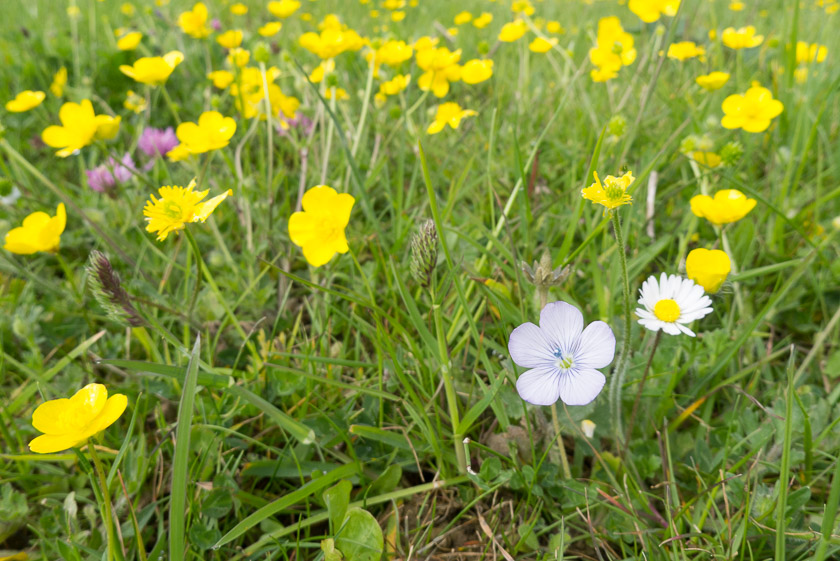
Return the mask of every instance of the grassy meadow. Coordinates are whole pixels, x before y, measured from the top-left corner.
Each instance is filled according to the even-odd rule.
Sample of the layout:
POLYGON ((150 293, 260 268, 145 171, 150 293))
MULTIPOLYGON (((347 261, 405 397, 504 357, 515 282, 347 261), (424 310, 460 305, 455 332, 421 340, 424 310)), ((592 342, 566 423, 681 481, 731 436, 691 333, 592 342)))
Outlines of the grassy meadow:
POLYGON ((834 0, 464 0, 204 0, 4 0, 0 19, 0 332, 0 561, 493 560, 840 560, 840 141, 838 1, 834 0))

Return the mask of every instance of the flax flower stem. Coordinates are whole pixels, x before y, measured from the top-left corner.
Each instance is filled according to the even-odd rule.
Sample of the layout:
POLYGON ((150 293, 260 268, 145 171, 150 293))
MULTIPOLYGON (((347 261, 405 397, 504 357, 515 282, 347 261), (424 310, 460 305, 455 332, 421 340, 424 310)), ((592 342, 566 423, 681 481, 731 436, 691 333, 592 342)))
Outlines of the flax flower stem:
POLYGON ((446 398, 452 429, 455 450, 459 474, 465 474, 467 466, 466 457, 463 445, 463 436, 458 431, 460 420, 455 389, 452 380, 450 368, 450 362, 442 320, 440 306, 437 302, 434 281, 429 288, 432 301, 432 310, 437 336, 439 356, 441 363, 441 372, 443 379, 446 398))
POLYGON ((623 298, 625 311, 624 331, 623 335, 622 348, 615 370, 616 374, 611 385, 611 396, 616 434, 621 435, 621 391, 626 373, 625 364, 629 356, 630 348, 631 318, 629 280, 625 247, 625 242, 618 213, 614 208, 612 212, 612 219, 617 245, 622 277, 623 298))
POLYGON ((101 489, 103 502, 102 508, 104 520, 106 527, 108 541, 107 556, 108 561, 112 561, 115 557, 122 560, 122 556, 118 550, 113 520, 111 501, 110 495, 103 467, 101 461, 96 453, 93 441, 89 438, 88 443, 88 450, 93 461, 98 477, 101 489))
POLYGON ((629 443, 631 438, 638 407, 650 368, 657 348, 661 338, 662 332, 660 329, 656 334, 652 349, 641 381, 635 398, 628 427, 626 432, 624 452, 626 453, 628 448, 627 444, 629 443))
MULTIPOLYGON (((555 434, 556 445, 559 453, 562 471, 565 478, 570 480, 572 477, 562 437, 562 430, 557 412, 557 406, 556 402, 550 406, 552 418, 552 423, 555 434)), ((540 309, 542 310, 548 304, 548 286, 544 285, 538 286, 538 293, 540 301, 540 309)))

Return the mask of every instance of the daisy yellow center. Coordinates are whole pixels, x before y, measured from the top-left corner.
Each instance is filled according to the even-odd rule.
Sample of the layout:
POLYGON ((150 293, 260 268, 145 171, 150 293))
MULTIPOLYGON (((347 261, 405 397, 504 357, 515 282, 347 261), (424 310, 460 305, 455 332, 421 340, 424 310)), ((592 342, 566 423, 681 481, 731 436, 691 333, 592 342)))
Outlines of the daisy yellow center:
POLYGON ((672 299, 662 299, 657 302, 654 308, 654 315, 661 321, 672 323, 679 319, 681 312, 680 308, 676 301, 672 299))
POLYGON ((563 370, 567 370, 571 368, 574 362, 572 356, 564 356, 561 350, 557 349, 554 353, 555 359, 555 366, 559 369, 563 370))

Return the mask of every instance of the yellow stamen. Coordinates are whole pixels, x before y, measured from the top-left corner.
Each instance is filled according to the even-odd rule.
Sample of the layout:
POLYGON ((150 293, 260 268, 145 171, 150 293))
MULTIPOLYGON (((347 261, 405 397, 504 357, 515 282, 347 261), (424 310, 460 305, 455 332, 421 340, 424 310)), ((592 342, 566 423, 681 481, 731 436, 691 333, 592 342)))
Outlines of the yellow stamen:
POLYGON ((672 299, 664 299, 657 302, 654 308, 654 315, 661 321, 672 323, 679 319, 681 312, 679 305, 672 299))

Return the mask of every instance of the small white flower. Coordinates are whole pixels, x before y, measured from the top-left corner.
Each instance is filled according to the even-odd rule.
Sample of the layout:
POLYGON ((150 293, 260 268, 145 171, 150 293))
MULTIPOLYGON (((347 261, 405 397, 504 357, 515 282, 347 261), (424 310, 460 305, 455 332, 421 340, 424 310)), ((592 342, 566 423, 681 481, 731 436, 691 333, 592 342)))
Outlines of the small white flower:
POLYGON ((713 311, 711 299, 704 292, 703 287, 688 279, 684 279, 677 275, 669 275, 662 273, 658 282, 655 276, 649 277, 642 285, 638 302, 645 307, 635 309, 640 324, 651 331, 663 330, 666 334, 675 335, 682 333, 694 337, 695 333, 686 326, 696 320, 702 318, 713 311))
POLYGON ((587 438, 593 438, 596 427, 595 423, 588 419, 581 420, 581 430, 587 438))
POLYGON ((615 338, 611 328, 603 321, 595 321, 584 329, 583 315, 577 308, 565 302, 554 302, 546 305, 541 312, 539 326, 529 322, 518 326, 511 334, 508 348, 514 363, 529 369, 518 378, 516 385, 519 395, 526 401, 535 405, 552 405, 560 398, 566 405, 585 405, 594 400, 605 384, 605 376, 596 369, 606 367, 614 358, 615 338))

